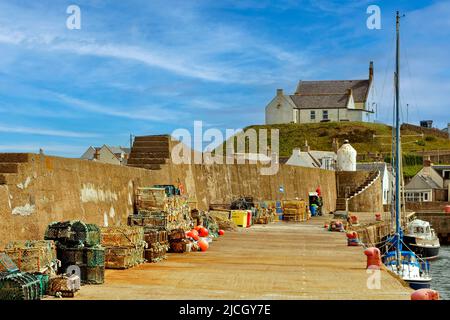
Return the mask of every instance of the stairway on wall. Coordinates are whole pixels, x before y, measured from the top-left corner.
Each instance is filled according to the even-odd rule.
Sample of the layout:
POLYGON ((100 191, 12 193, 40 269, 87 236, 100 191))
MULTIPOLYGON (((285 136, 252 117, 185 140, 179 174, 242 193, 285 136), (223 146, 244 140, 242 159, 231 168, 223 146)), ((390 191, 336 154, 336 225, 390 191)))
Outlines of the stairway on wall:
POLYGON ((161 135, 157 136, 139 136, 135 137, 131 151, 127 163, 128 166, 134 167, 138 167, 153 170, 157 170, 161 169, 161 165, 168 163, 170 158, 170 136, 166 135, 161 135))
POLYGON ((372 172, 362 184, 355 189, 350 191, 347 197, 338 197, 336 200, 336 211, 346 211, 347 207, 346 203, 352 198, 358 195, 363 192, 373 184, 380 176, 380 171, 375 171, 377 172, 372 172))
POLYGON ((13 183, 14 178, 16 177, 19 171, 19 163, 25 163, 29 161, 30 155, 26 153, 0 153, 0 185, 4 185, 9 183, 13 183))

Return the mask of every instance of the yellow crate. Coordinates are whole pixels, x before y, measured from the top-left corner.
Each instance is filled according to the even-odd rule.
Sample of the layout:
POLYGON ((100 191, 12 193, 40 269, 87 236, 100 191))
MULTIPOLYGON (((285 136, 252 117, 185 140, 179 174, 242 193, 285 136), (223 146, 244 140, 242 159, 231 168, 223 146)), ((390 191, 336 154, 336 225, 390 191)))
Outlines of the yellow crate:
POLYGON ((247 216, 248 214, 246 210, 232 210, 231 213, 232 220, 237 226, 242 227, 247 227, 247 216))

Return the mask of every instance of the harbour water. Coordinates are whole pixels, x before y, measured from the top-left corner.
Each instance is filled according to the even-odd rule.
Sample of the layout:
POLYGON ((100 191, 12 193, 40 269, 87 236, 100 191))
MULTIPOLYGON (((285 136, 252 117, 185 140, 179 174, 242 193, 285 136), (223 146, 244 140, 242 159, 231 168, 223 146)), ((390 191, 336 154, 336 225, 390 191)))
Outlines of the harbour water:
POLYGON ((450 300, 450 246, 446 245, 441 247, 439 257, 437 260, 431 262, 431 273, 433 278, 431 288, 438 291, 442 300, 450 300))

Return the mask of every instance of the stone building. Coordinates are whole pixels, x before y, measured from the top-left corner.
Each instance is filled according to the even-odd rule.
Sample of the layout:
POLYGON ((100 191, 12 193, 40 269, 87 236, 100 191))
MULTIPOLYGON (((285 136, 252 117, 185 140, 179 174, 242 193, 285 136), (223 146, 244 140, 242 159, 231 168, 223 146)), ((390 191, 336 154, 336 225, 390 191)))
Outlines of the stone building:
POLYGON ((283 89, 277 89, 276 95, 269 104, 265 107, 265 124, 301 123, 306 123, 350 121, 370 121, 369 115, 373 112, 371 97, 373 77, 373 62, 370 62, 368 79, 356 80, 336 80, 314 81, 299 81, 295 93, 291 95, 283 93, 283 89))

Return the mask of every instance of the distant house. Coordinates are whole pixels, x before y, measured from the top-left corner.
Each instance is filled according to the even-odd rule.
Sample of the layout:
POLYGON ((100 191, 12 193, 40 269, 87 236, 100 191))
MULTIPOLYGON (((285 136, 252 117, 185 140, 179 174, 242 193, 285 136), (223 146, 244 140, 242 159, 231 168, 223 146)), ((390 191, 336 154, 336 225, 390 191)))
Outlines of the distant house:
POLYGON ((277 89, 276 95, 266 107, 265 112, 265 118, 266 124, 301 123, 306 123, 350 121, 369 121, 369 114, 373 112, 369 101, 372 88, 373 74, 373 62, 370 62, 369 73, 368 79, 358 80, 337 80, 315 81, 299 81, 296 91, 293 95, 287 95, 283 93, 283 89, 277 89))
POLYGON ((388 164, 384 162, 371 162, 369 163, 357 163, 356 168, 359 171, 379 171, 381 179, 382 185, 383 204, 390 204, 393 190, 394 177, 392 173, 392 170, 388 164))
POLYGON ((420 202, 443 201, 449 201, 450 185, 450 165, 434 165, 428 160, 426 160, 423 167, 411 180, 405 187, 406 200, 410 202, 420 202))
POLYGON ((121 165, 126 165, 130 151, 130 148, 118 147, 104 145, 101 147, 96 147, 90 146, 80 158, 86 160, 97 161, 105 163, 121 165))
POLYGON ((297 148, 293 150, 291 157, 284 163, 288 165, 307 167, 315 168, 319 168, 327 170, 335 170, 335 166, 337 157, 336 153, 331 151, 319 151, 311 150, 306 142, 302 152, 302 150, 297 148))

